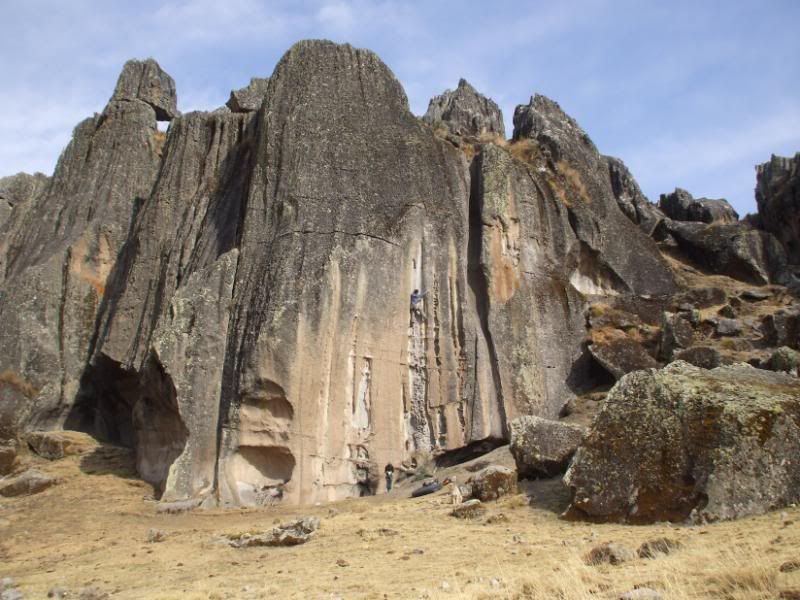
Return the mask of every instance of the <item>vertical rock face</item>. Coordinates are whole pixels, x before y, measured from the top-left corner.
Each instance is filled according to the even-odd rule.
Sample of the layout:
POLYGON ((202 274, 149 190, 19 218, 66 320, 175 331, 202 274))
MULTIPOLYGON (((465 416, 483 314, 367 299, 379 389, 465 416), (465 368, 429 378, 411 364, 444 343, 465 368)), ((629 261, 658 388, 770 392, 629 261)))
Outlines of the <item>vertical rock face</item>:
POLYGON ((502 113, 495 102, 479 93, 465 80, 461 79, 455 91, 446 90, 442 95, 431 98, 426 114, 422 117, 425 122, 429 124, 440 122, 446 125, 450 132, 457 135, 479 136, 486 133, 493 133, 505 138, 505 131, 502 113))
POLYGON ((6 377, 0 384, 0 419, 36 429, 60 425, 75 398, 93 334, 95 315, 105 296, 106 281, 129 229, 131 219, 141 201, 149 196, 159 168, 161 143, 156 127, 156 110, 148 103, 119 91, 128 89, 131 71, 148 71, 151 83, 147 87, 151 96, 157 92, 153 80, 164 83, 169 90, 156 94, 165 99, 174 88, 170 78, 151 61, 146 67, 132 61, 125 67, 117 90, 102 113, 78 124, 47 188, 24 204, 26 209, 4 236, 0 252, 0 260, 4 273, 0 303, 0 370, 6 377))
POLYGON ((770 161, 757 166, 756 200, 759 218, 762 228, 775 235, 785 247, 789 261, 793 264, 800 264, 800 152, 791 158, 772 156, 770 161))
MULTIPOLYGON (((673 290, 672 277, 651 241, 618 210, 607 164, 578 125, 545 98, 517 110, 520 120, 512 147, 474 142, 468 156, 410 114, 405 94, 390 70, 371 52, 320 40, 293 45, 268 80, 256 80, 250 100, 237 91, 232 111, 178 115, 172 81, 153 61, 127 63, 105 112, 79 125, 46 191, 26 201, 27 211, 2 242, 0 417, 20 429, 67 426, 136 448, 138 472, 158 489, 163 500, 202 499, 229 505, 253 505, 268 501, 311 502, 376 492, 380 465, 485 439, 507 439, 509 419, 529 413, 553 419, 573 394, 592 382, 584 316, 588 298, 622 296, 656 302, 673 290), (173 118, 165 142, 156 130, 157 118, 173 118)), ((469 135, 503 131, 499 110, 465 83, 440 103, 441 119, 469 135)))
POLYGON ((557 103, 541 95, 535 95, 528 105, 520 105, 515 109, 513 139, 517 142, 533 143, 555 196, 565 207, 571 228, 581 243, 573 258, 575 265, 569 280, 577 290, 586 294, 609 294, 632 293, 638 295, 663 296, 673 291, 674 283, 667 266, 652 242, 639 229, 631 229, 630 222, 619 208, 611 186, 607 162, 575 120, 564 113, 557 103))

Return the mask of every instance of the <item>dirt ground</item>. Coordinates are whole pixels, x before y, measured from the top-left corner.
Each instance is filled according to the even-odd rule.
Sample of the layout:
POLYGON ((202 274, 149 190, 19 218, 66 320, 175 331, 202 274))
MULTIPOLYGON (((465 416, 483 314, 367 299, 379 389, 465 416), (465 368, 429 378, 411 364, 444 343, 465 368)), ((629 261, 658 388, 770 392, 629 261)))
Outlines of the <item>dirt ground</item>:
POLYGON ((93 587, 115 598, 193 599, 266 598, 354 599, 359 598, 615 598, 639 585, 659 590, 665 598, 776 598, 800 587, 800 571, 780 572, 784 563, 800 560, 800 510, 793 508, 735 522, 692 527, 663 524, 637 527, 566 522, 557 517, 569 497, 558 480, 530 483, 525 492, 490 504, 486 517, 468 522, 450 517, 447 493, 415 499, 406 498, 408 487, 391 494, 318 506, 199 511, 181 514, 159 514, 149 486, 135 478, 130 450, 87 443, 86 453, 51 462, 33 458, 38 469, 61 478, 60 484, 34 496, 0 499, 0 577, 13 576, 25 598, 45 598, 53 585, 68 589, 74 599, 83 588, 93 587), (290 518, 309 514, 321 517, 320 532, 307 544, 290 548, 232 549, 219 540, 221 534, 264 530, 290 518), (643 542, 662 536, 680 541, 681 549, 658 559, 636 559, 617 565, 588 566, 583 559, 597 543, 613 541, 634 550, 643 542), (166 539, 156 544, 146 542, 149 528, 166 531, 166 539))

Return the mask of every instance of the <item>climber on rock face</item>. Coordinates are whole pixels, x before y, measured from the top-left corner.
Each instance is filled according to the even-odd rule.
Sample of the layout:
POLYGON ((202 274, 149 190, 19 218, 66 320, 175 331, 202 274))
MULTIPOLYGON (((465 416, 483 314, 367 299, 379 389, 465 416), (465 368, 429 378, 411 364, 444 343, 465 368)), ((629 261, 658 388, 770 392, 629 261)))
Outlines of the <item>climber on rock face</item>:
POLYGON ((414 289, 411 295, 410 300, 411 309, 417 316, 422 316, 421 309, 422 301, 424 297, 428 292, 427 291, 420 293, 419 289, 414 289))

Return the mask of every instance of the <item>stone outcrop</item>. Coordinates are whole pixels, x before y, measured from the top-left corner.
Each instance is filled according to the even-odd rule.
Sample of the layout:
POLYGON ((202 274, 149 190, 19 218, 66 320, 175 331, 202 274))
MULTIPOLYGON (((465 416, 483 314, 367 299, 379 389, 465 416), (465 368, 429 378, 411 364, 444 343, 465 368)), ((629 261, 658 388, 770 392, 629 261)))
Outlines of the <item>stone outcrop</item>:
POLYGON ((0 481, 0 496, 7 497, 11 497, 31 495, 39 493, 49 488, 58 483, 58 479, 32 469, 26 471, 15 477, 0 481))
POLYGON ((684 222, 668 219, 661 222, 654 233, 654 237, 659 240, 670 237, 689 260, 712 273, 723 274, 748 283, 762 285, 784 279, 787 260, 784 249, 774 236, 767 232, 755 229, 743 222, 733 223, 716 223, 684 222))
POLYGON ((793 157, 781 157, 773 155, 770 161, 757 166, 756 202, 758 209, 758 222, 763 229, 774 234, 784 246, 790 262, 795 265, 800 264, 800 152, 793 157))
POLYGON ((650 202, 644 194, 623 161, 615 157, 605 156, 604 158, 608 166, 611 185, 614 196, 621 210, 628 218, 639 226, 646 235, 652 235, 656 227, 665 217, 656 205, 650 202))
POLYGON ((552 477, 565 472, 586 431, 582 426, 531 416, 522 416, 511 422, 510 450, 515 460, 520 478, 552 477))
POLYGON ((160 168, 162 141, 156 126, 157 113, 151 102, 165 110, 174 105, 174 83, 153 61, 143 63, 127 62, 114 95, 102 113, 83 121, 74 129, 73 138, 62 155, 48 185, 24 203, 25 210, 0 241, 0 269, 2 273, 0 308, 0 423, 14 423, 25 429, 47 429, 61 426, 76 397, 93 336, 95 317, 105 298, 107 281, 139 207, 150 194, 160 168), (165 86, 157 91, 156 84, 165 86))
POLYGON ((639 371, 626 376, 611 390, 587 437, 578 450, 564 479, 574 495, 567 515, 582 518, 634 522, 719 520, 757 514, 800 500, 800 463, 796 458, 800 449, 800 381, 788 375, 759 370, 741 363, 708 371, 677 361, 660 370, 639 371))
POLYGON ((696 199, 686 190, 676 188, 673 192, 661 195, 657 207, 668 217, 677 221, 702 222, 707 224, 716 223, 736 223, 739 219, 739 215, 725 199, 712 199, 702 198, 696 199))
POLYGON ((139 101, 148 104, 155 112, 156 118, 160 121, 170 121, 178 115, 177 106, 177 98, 174 80, 164 72, 155 60, 148 59, 144 61, 132 60, 126 63, 117 82, 112 101, 123 102, 134 102, 139 101))
POLYGON ((479 137, 483 134, 495 134, 505 139, 505 128, 501 111, 495 102, 479 93, 465 80, 461 78, 455 91, 447 90, 442 95, 431 98, 427 111, 421 119, 430 125, 441 123, 454 135, 479 137))
POLYGON ((263 103, 267 93, 269 78, 251 78, 250 83, 245 87, 238 90, 231 91, 230 97, 226 105, 232 112, 239 113, 244 113, 256 111, 260 108, 263 103))
MULTIPOLYGON (((134 448, 139 475, 152 483, 165 506, 256 505, 277 502, 312 502, 375 493, 383 464, 486 440, 507 440, 509 421, 524 414, 554 419, 575 394, 593 385, 594 364, 586 349, 586 307, 595 299, 644 299, 659 307, 675 289, 670 270, 654 245, 617 207, 607 164, 583 131, 551 101, 541 98, 518 110, 516 141, 511 148, 474 139, 473 155, 440 138, 410 113, 404 91, 388 68, 371 52, 315 40, 291 47, 268 80, 257 80, 252 104, 241 93, 233 110, 178 115, 173 81, 151 61, 127 63, 105 111, 79 125, 46 189, 24 203, 27 213, 3 241, 0 356, 0 424, 22 431, 67 427, 134 448), (173 119, 166 137, 155 129, 159 118, 173 119), (423 292, 418 303, 409 302, 415 288, 423 292)), ((441 121, 458 123, 472 91, 460 85, 441 121)), ((497 134, 501 115, 478 97, 479 107, 497 134)))
POLYGON ((262 547, 286 547, 304 544, 313 538, 320 526, 320 518, 311 516, 298 519, 281 525, 261 534, 246 533, 236 536, 227 536, 228 542, 233 548, 262 547))

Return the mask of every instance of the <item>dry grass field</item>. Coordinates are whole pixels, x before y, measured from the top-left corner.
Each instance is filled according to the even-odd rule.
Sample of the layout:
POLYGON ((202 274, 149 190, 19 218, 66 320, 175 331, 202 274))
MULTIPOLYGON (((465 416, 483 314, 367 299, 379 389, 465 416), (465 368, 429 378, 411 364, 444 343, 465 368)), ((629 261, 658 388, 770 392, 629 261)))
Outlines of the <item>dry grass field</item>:
POLYGON ((800 510, 793 508, 745 520, 694 527, 669 525, 629 526, 566 522, 557 517, 567 497, 557 481, 535 482, 522 493, 491 504, 485 518, 467 522, 450 517, 446 493, 415 499, 406 498, 407 490, 397 490, 397 495, 355 499, 324 506, 202 511, 173 515, 157 513, 150 487, 134 477, 131 453, 125 449, 87 444, 86 453, 51 462, 31 458, 39 469, 62 478, 60 484, 34 496, 0 500, 0 577, 13 576, 25 598, 45 598, 53 585, 68 589, 74 599, 83 588, 93 587, 115 598, 193 599, 266 598, 353 599, 357 598, 594 599, 616 598, 639 585, 658 590, 664 598, 745 599, 800 598, 800 570, 782 573, 781 566, 800 559, 800 510), (316 537, 305 545, 288 548, 232 548, 219 541, 219 534, 262 530, 295 516, 318 515, 323 523, 316 537), (583 560, 587 552, 600 542, 614 542, 636 550, 642 542, 662 537, 678 541, 682 546, 672 554, 654 559, 636 559, 617 565, 588 566, 583 560), (164 530, 167 539, 157 543, 146 542, 149 528, 164 530))

